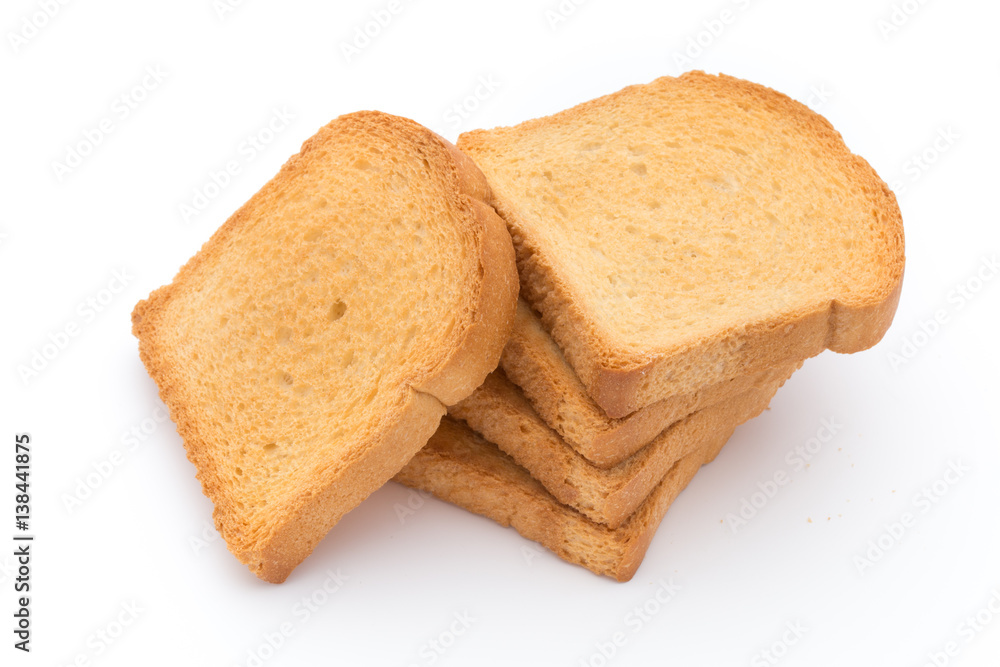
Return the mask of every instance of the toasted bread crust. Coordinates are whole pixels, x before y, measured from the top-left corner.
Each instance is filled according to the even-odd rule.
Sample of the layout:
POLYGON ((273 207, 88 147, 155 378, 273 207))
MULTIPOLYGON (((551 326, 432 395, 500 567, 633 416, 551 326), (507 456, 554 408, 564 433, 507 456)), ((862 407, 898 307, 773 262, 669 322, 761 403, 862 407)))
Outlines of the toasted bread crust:
POLYGON ((512 329, 519 285, 515 265, 513 248, 505 225, 493 209, 481 201, 466 195, 469 206, 479 221, 482 231, 479 262, 481 282, 477 304, 473 312, 473 318, 460 345, 435 374, 413 384, 414 388, 435 396, 445 405, 451 405, 467 397, 498 364, 500 355, 512 329))
POLYGON ((179 271, 173 282, 153 292, 146 300, 139 302, 132 313, 133 333, 139 340, 140 356, 168 408, 206 495, 215 503, 214 522, 233 553, 261 579, 279 584, 343 515, 395 474, 433 433, 446 406, 468 395, 495 366, 512 325, 518 287, 512 246, 503 224, 482 200, 489 195, 485 179, 475 166, 447 141, 413 121, 377 112, 361 112, 336 119, 303 144, 301 152, 288 160, 277 175, 232 216, 179 271), (461 214, 454 220, 474 248, 475 265, 468 267, 467 275, 471 304, 453 333, 436 351, 437 361, 432 367, 414 369, 388 413, 383 415, 371 440, 360 444, 344 466, 315 469, 311 485, 297 490, 287 506, 279 508, 267 525, 249 525, 220 472, 230 463, 217 457, 210 428, 199 419, 198 408, 178 397, 184 370, 174 367, 160 322, 173 297, 183 290, 197 289, 198 269, 204 263, 217 261, 220 250, 261 207, 275 206, 276 196, 307 163, 306 158, 312 151, 335 150, 339 137, 366 132, 383 132, 426 156, 428 168, 450 175, 454 190, 452 203, 461 214))
POLYGON ((594 402, 558 347, 524 300, 519 300, 514 328, 501 358, 501 366, 506 377, 518 387, 539 417, 577 452, 600 469, 617 465, 647 445, 672 424, 699 410, 737 396, 762 384, 787 377, 784 365, 755 374, 745 375, 700 388, 691 393, 670 396, 621 418, 612 419, 594 402))
POLYGON ((458 146, 480 162, 493 186, 494 207, 507 222, 515 243, 523 295, 537 311, 595 402, 612 418, 620 418, 668 396, 693 392, 699 387, 767 369, 784 362, 813 356, 825 349, 846 353, 867 349, 880 340, 891 322, 900 294, 905 261, 902 218, 894 195, 865 160, 849 152, 838 132, 822 117, 803 105, 769 88, 723 75, 711 76, 701 72, 690 72, 676 80, 666 77, 645 86, 633 86, 545 118, 535 119, 514 127, 472 131, 460 136, 458 146), (482 157, 512 134, 542 131, 554 124, 579 122, 589 111, 609 109, 639 90, 675 83, 763 108, 790 119, 818 147, 819 155, 842 166, 842 176, 872 207, 872 234, 883 240, 880 256, 873 259, 886 269, 874 283, 860 286, 851 293, 818 296, 813 302, 718 331, 710 336, 636 350, 620 341, 597 313, 581 286, 569 282, 560 267, 560 259, 542 254, 516 200, 494 176, 482 157))
POLYGON ((496 371, 468 398, 449 408, 449 416, 462 421, 513 459, 544 486, 556 499, 582 513, 593 521, 617 528, 635 511, 677 460, 702 447, 705 441, 723 433, 727 438, 738 425, 760 414, 766 407, 777 390, 798 366, 794 364, 760 380, 737 396, 704 408, 672 424, 640 450, 613 467, 600 469, 578 453, 538 416, 517 387, 496 371))
POLYGON ((410 390, 405 402, 395 414, 388 418, 392 421, 377 443, 363 451, 353 463, 348 472, 328 477, 313 488, 303 490, 298 501, 287 517, 257 549, 236 554, 260 579, 273 583, 282 583, 295 567, 311 553, 326 531, 318 535, 315 526, 328 524, 334 518, 333 525, 348 511, 362 502, 373 491, 368 489, 374 481, 377 489, 384 483, 387 470, 400 470, 411 457, 410 451, 415 443, 425 443, 434 434, 446 409, 440 400, 429 394, 410 390), (367 480, 368 484, 359 484, 357 480, 367 480))
POLYGON ((725 443, 729 433, 713 433, 701 448, 678 460, 639 508, 626 522, 616 529, 592 521, 579 512, 560 503, 536 480, 496 447, 460 423, 446 417, 427 445, 396 475, 395 480, 407 486, 429 492, 441 499, 515 529, 521 535, 546 547, 565 560, 622 582, 630 580, 637 570, 666 511, 704 462, 712 460, 725 443))

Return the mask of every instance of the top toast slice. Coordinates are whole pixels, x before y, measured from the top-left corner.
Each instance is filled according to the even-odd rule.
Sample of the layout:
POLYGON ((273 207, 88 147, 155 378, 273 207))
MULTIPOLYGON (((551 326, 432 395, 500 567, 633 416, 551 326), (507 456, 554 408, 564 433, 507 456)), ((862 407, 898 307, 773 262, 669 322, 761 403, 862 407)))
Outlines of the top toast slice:
POLYGON ((495 197, 492 203, 507 223, 515 243, 523 296, 530 302, 597 404, 612 418, 621 417, 657 400, 817 354, 824 349, 853 353, 875 344, 888 328, 898 301, 904 266, 903 222, 894 195, 864 159, 852 154, 825 118, 772 89, 726 76, 692 72, 628 88, 553 115, 511 127, 464 133, 457 143, 484 171, 495 197))
POLYGON ((485 202, 489 189, 481 172, 451 144, 413 121, 376 112, 361 112, 337 118, 308 140, 279 173, 230 218, 169 283, 135 306, 132 322, 142 358, 176 424, 206 494, 215 504, 215 523, 232 552, 263 580, 282 582, 341 516, 389 479, 427 442, 448 406, 468 396, 496 365, 512 324, 518 287, 513 248, 503 222, 485 202))

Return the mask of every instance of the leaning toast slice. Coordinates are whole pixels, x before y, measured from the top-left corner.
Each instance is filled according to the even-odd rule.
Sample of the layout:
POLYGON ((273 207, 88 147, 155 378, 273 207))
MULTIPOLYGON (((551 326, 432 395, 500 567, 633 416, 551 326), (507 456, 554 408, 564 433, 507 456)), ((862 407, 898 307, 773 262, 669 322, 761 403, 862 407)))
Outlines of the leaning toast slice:
POLYGON ((464 133, 457 144, 483 169, 495 196, 494 206, 507 223, 515 243, 523 295, 533 306, 595 402, 613 419, 660 400, 830 350, 852 353, 874 345, 889 327, 899 298, 904 266, 903 227, 895 197, 866 161, 851 153, 828 121, 801 104, 766 87, 727 76, 693 72, 627 88, 554 115, 514 126, 464 133))
POLYGON ((137 305, 132 318, 142 360, 170 411, 207 496, 215 503, 215 523, 233 553, 264 581, 281 582, 339 519, 398 471, 431 437, 447 407, 468 395, 496 365, 512 324, 518 286, 512 243, 502 221, 485 202, 490 192, 481 172, 452 145, 415 122, 376 112, 361 112, 337 118, 304 143, 301 150, 212 236, 171 282, 137 305))

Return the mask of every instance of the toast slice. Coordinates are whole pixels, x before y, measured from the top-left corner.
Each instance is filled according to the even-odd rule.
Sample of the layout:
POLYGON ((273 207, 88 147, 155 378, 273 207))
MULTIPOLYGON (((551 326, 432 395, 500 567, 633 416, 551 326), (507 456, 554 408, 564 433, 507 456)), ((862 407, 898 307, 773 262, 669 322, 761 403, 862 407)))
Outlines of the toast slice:
POLYGON ((728 438, 727 431, 714 433, 701 449, 678 460, 635 513, 617 529, 591 521, 584 515, 558 501, 534 478, 504 453, 463 424, 446 417, 426 446, 396 475, 395 480, 407 486, 429 492, 441 499, 491 519, 504 526, 512 526, 523 536, 549 549, 565 560, 620 581, 629 581, 641 563, 656 530, 670 505, 703 464, 713 460, 728 438))
POLYGON ((413 121, 376 112, 361 112, 340 117, 324 127, 183 266, 173 281, 136 305, 132 318, 142 360, 170 411, 207 496, 215 503, 214 520, 229 549, 261 579, 280 583, 339 519, 397 472, 431 437, 447 407, 468 395, 496 365, 512 324, 518 287, 513 248, 504 224, 487 204, 489 189, 480 171, 450 143, 413 121))
POLYGON ((603 469, 594 465, 575 451, 538 417, 518 388, 497 370, 468 398, 449 408, 449 417, 459 419, 514 460, 560 502, 577 510, 593 521, 616 529, 627 520, 678 460, 702 447, 704 443, 723 433, 728 438, 738 425, 755 417, 765 410, 776 392, 798 366, 784 367, 738 396, 701 410, 673 424, 642 449, 614 467, 603 469))
POLYGON ((540 321, 523 299, 519 299, 513 331, 501 357, 501 367, 507 379, 517 385, 535 413, 569 445, 598 468, 609 468, 617 465, 646 446, 672 424, 701 409, 736 397, 778 376, 784 379, 790 374, 783 365, 759 373, 738 376, 711 386, 700 388, 692 393, 668 397, 618 419, 610 418, 592 399, 556 344, 545 330, 540 321))
POLYGON ((557 114, 515 126, 464 133, 457 143, 483 170, 496 198, 491 202, 507 223, 515 243, 522 294, 536 310, 592 398, 613 419, 658 401, 817 354, 825 349, 847 353, 866 349, 880 340, 893 318, 900 292, 905 263, 902 219, 894 195, 864 159, 852 154, 829 122, 803 105, 769 88, 731 77, 691 72, 624 89, 557 114))

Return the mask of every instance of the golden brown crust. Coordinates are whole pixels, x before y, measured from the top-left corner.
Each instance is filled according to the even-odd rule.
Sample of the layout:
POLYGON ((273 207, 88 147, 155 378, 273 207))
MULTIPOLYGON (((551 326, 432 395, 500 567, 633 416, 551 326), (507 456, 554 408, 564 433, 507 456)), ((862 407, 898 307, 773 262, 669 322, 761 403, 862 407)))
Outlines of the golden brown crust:
POLYGON ((610 418, 593 400, 566 360, 559 347, 551 338, 525 301, 519 300, 514 328, 501 356, 501 366, 506 377, 523 391, 524 396, 541 419, 582 456, 600 468, 611 468, 642 449, 673 423, 701 409, 739 395, 755 387, 788 377, 783 366, 701 387, 690 393, 670 396, 619 419, 610 418))
POLYGON ((446 409, 439 400, 428 394, 412 391, 404 406, 393 415, 386 415, 387 426, 378 443, 364 450, 348 469, 325 479, 313 489, 303 490, 301 501, 269 538, 257 549, 236 555, 261 579, 273 583, 282 583, 296 566, 310 554, 324 534, 314 530, 316 525, 336 524, 345 513, 360 503, 371 493, 370 484, 358 484, 357 480, 380 480, 385 477, 385 470, 399 470, 408 462, 413 443, 426 443, 436 430, 446 409))
MULTIPOLYGON (((827 157, 840 163, 854 190, 871 201, 873 234, 885 241, 878 262, 886 268, 876 284, 862 285, 853 292, 807 304, 795 311, 775 314, 701 339, 634 351, 617 340, 594 313, 582 291, 568 282, 558 267, 558 258, 542 256, 533 242, 518 231, 527 228, 515 202, 491 176, 495 207, 512 230, 522 283, 522 294, 542 315, 543 322, 594 399, 611 418, 620 418, 667 396, 689 392, 707 384, 766 369, 784 361, 810 357, 828 348, 840 352, 856 352, 874 345, 883 336, 892 319, 900 291, 905 261, 902 219, 894 195, 864 160, 851 154, 827 120, 801 104, 769 88, 723 75, 713 76, 693 71, 679 78, 681 83, 733 99, 740 99, 783 115, 810 137, 827 157), (793 333, 785 332, 788 324, 794 325, 793 333)), ((675 81, 665 77, 644 86, 633 86, 545 118, 528 121, 516 127, 464 133, 457 145, 482 163, 482 156, 509 136, 545 128, 553 123, 572 123, 590 111, 610 108, 627 95, 675 81)))
POLYGON ((447 404, 465 397, 495 366, 512 324, 517 282, 512 246, 503 225, 481 200, 487 193, 484 176, 448 142, 412 121, 376 112, 361 112, 338 118, 302 145, 302 151, 288 160, 277 175, 232 216, 179 272, 172 283, 155 291, 132 311, 133 333, 139 340, 140 356, 170 411, 206 495, 215 503, 215 524, 236 556, 265 581, 281 583, 340 517, 392 476, 431 436, 447 404), (251 218, 252 212, 276 205, 279 197, 297 171, 308 168, 306 157, 312 151, 336 150, 338 133, 365 136, 365 132, 383 132, 395 138, 402 150, 414 150, 427 158, 427 168, 449 175, 454 186, 453 205, 464 214, 453 221, 465 228, 464 237, 476 247, 471 254, 477 264, 468 268, 468 290, 471 304, 460 323, 438 351, 440 361, 410 376, 409 384, 398 387, 399 397, 387 414, 382 415, 371 439, 358 444, 342 465, 315 469, 312 484, 295 492, 286 506, 274 510, 274 519, 263 525, 249 522, 220 470, 231 463, 218 458, 209 427, 199 417, 200 408, 183 400, 184 370, 172 366, 160 321, 175 294, 198 288, 198 267, 218 260, 220 251, 251 218))
POLYGON ((446 140, 434 134, 442 144, 455 165, 456 181, 464 201, 477 220, 480 289, 477 302, 473 310, 473 320, 453 355, 430 377, 413 385, 417 389, 434 395, 446 405, 450 405, 468 396, 499 363, 499 357, 513 327, 519 283, 512 243, 504 222, 487 203, 492 197, 486 178, 471 159, 446 140))
POLYGON ((465 426, 446 417, 432 439, 394 478, 402 484, 429 492, 441 499, 515 529, 523 536, 548 548, 566 561, 583 566, 595 573, 623 581, 631 579, 641 562, 657 528, 669 507, 705 461, 714 457, 725 442, 724 437, 705 442, 703 447, 678 461, 633 515, 616 530, 594 522, 578 512, 560 503, 509 457, 465 426))
POLYGON ((418 389, 434 395, 446 405, 450 405, 468 396, 498 364, 500 355, 512 329, 519 285, 514 260, 513 248, 505 225, 492 208, 480 201, 469 197, 468 204, 479 220, 483 231, 480 243, 480 271, 482 275, 478 301, 474 309, 474 317, 460 345, 435 375, 414 386, 418 389))
POLYGON ((594 521, 616 529, 635 511, 677 460, 719 438, 727 439, 737 425, 758 415, 764 410, 777 390, 799 365, 785 367, 735 397, 705 408, 673 424, 642 449, 613 467, 604 469, 594 465, 574 450, 541 420, 519 390, 497 370, 472 395, 449 409, 449 416, 460 420, 511 457, 561 502, 572 507, 594 521))

